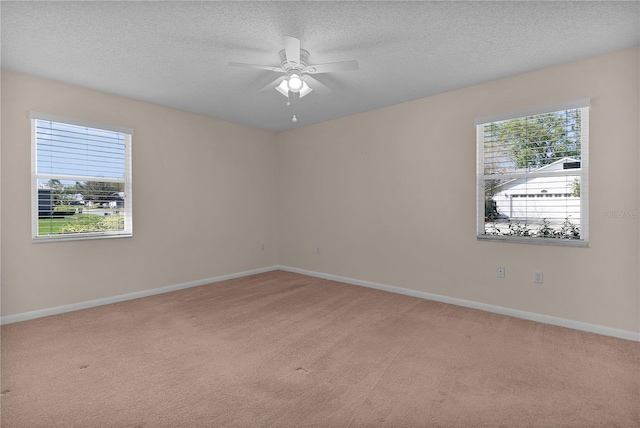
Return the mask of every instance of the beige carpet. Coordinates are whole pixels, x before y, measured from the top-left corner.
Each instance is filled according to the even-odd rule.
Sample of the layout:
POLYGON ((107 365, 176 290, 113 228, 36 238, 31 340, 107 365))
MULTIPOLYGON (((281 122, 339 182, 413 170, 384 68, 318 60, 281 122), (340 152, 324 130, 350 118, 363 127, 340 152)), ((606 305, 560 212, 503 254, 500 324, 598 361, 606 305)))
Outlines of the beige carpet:
POLYGON ((280 271, 10 325, 2 326, 2 428, 71 427, 530 427, 640 427, 640 343, 626 341, 280 271))

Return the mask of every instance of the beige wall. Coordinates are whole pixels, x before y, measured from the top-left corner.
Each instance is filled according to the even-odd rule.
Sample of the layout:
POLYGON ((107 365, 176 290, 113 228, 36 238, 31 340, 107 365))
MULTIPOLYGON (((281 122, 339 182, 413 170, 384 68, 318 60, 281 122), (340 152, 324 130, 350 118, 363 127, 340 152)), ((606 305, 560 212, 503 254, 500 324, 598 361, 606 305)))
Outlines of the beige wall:
POLYGON ((2 315, 5 316, 198 280, 274 265, 278 263, 278 187, 276 134, 132 100, 40 79, 2 71, 2 177, 2 315), (133 128, 133 222, 134 234, 133 238, 33 244, 31 240, 30 203, 30 110, 133 128), (260 251, 261 242, 266 244, 266 251, 260 251))
POLYGON ((640 191, 639 49, 635 48, 277 134, 9 72, 2 71, 2 312, 4 316, 181 283, 278 264, 636 332, 640 331, 640 229, 638 219, 606 217, 605 211, 639 211, 640 191), (591 96, 591 247, 576 248, 481 242, 475 240, 475 117, 591 96), (133 128, 134 238, 32 245, 30 237, 30 144, 28 112, 32 110, 133 128), (545 284, 533 286, 533 270, 543 270, 545 284), (507 278, 495 278, 495 267, 506 266, 507 278), (113 267, 103 272, 105 260, 113 267), (162 213, 163 207, 175 213, 162 213))
POLYGON ((636 332, 640 331, 639 300, 639 219, 606 217, 605 211, 639 211, 639 49, 634 48, 373 111, 282 133, 278 137, 280 153, 280 236, 282 265, 394 286, 636 332), (475 117, 572 100, 591 96, 590 159, 590 248, 575 248, 476 241, 475 234, 475 117), (544 285, 533 285, 533 270, 544 271, 544 285), (496 279, 496 266, 506 266, 506 279, 496 279))

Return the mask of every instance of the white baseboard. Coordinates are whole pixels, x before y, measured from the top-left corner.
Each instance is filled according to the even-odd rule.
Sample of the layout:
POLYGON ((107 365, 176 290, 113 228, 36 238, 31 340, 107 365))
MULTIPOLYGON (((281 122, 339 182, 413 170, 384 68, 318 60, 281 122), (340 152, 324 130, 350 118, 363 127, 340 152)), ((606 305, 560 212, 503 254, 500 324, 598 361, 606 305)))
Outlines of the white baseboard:
POLYGON ((454 305, 471 308, 527 320, 604 335, 632 341, 640 341, 640 333, 636 332, 618 329, 561 318, 477 302, 435 294, 366 281, 301 269, 284 266, 277 266, 279 270, 302 274, 315 277, 391 292, 454 305))
POLYGON ((6 316, 0 318, 0 325, 9 324, 53 315, 115 303, 140 298, 208 284, 241 277, 248 276, 271 271, 278 270, 279 266, 268 267, 239 272, 206 279, 199 280, 147 290, 109 297, 60 306, 6 316))
POLYGON ((285 266, 276 265, 267 267, 235 273, 158 288, 109 297, 66 305, 6 316, 0 318, 0 325, 9 324, 84 309, 165 293, 182 289, 199 286, 276 270, 281 270, 380 290, 456 305, 519 318, 593 333, 640 342, 640 333, 540 314, 440 295, 372 282, 285 266))

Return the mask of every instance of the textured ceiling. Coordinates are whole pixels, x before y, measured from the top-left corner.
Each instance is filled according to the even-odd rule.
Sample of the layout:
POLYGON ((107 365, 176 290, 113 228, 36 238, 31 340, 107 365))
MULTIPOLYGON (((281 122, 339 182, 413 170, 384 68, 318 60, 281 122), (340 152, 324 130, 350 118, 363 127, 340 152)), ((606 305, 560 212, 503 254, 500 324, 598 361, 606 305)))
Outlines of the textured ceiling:
POLYGON ((336 1, 314 2, 151 2, 0 2, 1 23, 1 63, 4 68, 265 129, 279 131, 357 113, 640 44, 639 1, 613 2, 523 2, 402 2, 336 1), (310 64, 356 59, 361 70, 314 76, 334 91, 322 96, 316 90, 294 104, 298 123, 291 123, 293 109, 277 91, 257 92, 279 75, 269 71, 229 67, 227 62, 244 62, 278 66, 283 34, 297 37, 310 53, 310 64))

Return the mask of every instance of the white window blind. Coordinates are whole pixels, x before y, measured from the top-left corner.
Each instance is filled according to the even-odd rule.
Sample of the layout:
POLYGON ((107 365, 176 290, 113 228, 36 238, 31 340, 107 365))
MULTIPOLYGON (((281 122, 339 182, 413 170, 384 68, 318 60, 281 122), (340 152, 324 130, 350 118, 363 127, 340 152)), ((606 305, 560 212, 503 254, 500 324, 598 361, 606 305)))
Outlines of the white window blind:
POLYGON ((131 169, 131 129, 96 124, 31 112, 32 132, 32 216, 34 241, 106 238, 132 236, 131 169))
POLYGON ((501 240, 536 243, 585 246, 588 241, 588 124, 589 118, 588 99, 565 104, 563 110, 547 110, 535 109, 523 116, 509 115, 498 115, 490 121, 477 120, 477 145, 478 149, 477 178, 477 235, 479 239, 501 240))

